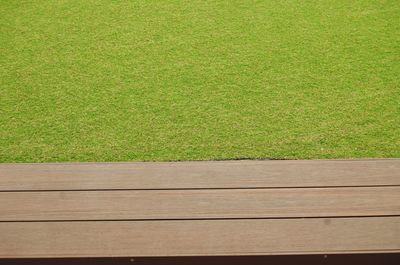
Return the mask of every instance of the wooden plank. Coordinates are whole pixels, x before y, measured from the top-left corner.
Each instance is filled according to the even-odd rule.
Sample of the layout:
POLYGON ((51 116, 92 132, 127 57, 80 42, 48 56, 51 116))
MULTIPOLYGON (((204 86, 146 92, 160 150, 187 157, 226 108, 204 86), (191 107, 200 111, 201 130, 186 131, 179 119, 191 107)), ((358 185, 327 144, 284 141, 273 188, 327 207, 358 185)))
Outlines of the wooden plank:
POLYGON ((400 215, 400 187, 353 187, 349 188, 295 188, 273 189, 256 189, 198 190, 183 190, 107 191, 69 191, 37 192, 0 192, 0 221, 57 220, 92 220, 141 219, 180 219, 225 218, 261 218, 304 217, 349 216, 367 216, 400 215))
POLYGON ((373 252, 400 252, 400 217, 367 217, 365 218, 344 218, 322 219, 318 218, 304 219, 269 219, 247 220, 212 220, 166 221, 74 222, 0 222, 0 258, 57 257, 81 257, 166 256, 219 255, 257 255, 280 254, 354 253, 373 252))
POLYGON ((330 186, 365 186, 388 185, 400 185, 400 159, 384 159, 382 160, 328 160, 306 161, 227 161, 199 162, 113 163, 101 163, 23 164, 0 164, 0 191, 19 190, 85 190, 108 189, 175 189, 198 188, 247 188, 270 187, 307 187, 330 186))

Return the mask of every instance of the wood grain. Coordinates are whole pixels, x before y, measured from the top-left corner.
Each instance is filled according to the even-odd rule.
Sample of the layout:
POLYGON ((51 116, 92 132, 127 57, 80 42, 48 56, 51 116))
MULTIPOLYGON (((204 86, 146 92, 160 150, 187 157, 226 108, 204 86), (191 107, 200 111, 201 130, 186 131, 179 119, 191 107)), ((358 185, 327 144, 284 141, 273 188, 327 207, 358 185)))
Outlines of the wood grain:
POLYGON ((162 221, 79 222, 31 222, 27 223, 13 222, 9 223, 5 222, 0 223, 0 258, 27 257, 86 257, 161 256, 224 255, 247 255, 341 253, 386 252, 393 252, 400 251, 400 217, 370 217, 366 218, 304 219, 220 220, 162 221))
POLYGON ((400 215, 400 187, 354 187, 349 188, 287 188, 283 189, 211 190, 157 190, 135 191, 99 191, 37 192, 0 192, 0 221, 57 220, 92 220, 141 219, 185 219, 230 218, 272 218, 295 217, 358 216, 400 215))
POLYGON ((139 256, 246 255, 356 253, 400 252, 400 159, 346 161, 342 160, 302 161, 231 161, 209 162, 153 163, 82 163, 60 164, 0 164, 0 258, 114 257, 139 256))
POLYGON ((108 189, 175 189, 198 188, 247 188, 270 187, 307 187, 330 186, 365 186, 388 185, 400 185, 400 159, 386 159, 382 160, 328 160, 306 161, 238 161, 147 163, 82 163, 38 164, 0 164, 0 191, 15 190, 85 190, 108 189))

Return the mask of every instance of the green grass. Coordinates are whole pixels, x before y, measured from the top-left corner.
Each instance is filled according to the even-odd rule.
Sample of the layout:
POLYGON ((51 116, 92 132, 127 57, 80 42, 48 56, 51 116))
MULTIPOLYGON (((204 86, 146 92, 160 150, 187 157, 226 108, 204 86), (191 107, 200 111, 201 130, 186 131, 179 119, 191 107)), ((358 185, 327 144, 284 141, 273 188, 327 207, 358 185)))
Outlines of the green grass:
POLYGON ((387 157, 400 157, 400 2, 396 0, 242 0, 157 0, 116 1, 108 0, 41 0, 27 1, 1 0, 0 5, 0 86, 0 162, 169 160, 237 159, 242 158, 289 158, 293 159, 387 157))

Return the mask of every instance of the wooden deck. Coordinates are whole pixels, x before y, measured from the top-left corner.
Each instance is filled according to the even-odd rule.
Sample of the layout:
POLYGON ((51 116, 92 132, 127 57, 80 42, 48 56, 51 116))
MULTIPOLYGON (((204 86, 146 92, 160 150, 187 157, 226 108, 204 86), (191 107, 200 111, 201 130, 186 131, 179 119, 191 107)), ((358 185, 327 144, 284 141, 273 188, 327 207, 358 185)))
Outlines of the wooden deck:
POLYGON ((379 253, 400 252, 400 159, 385 160, 283 161, 231 161, 209 162, 141 163, 14 164, 0 164, 0 258, 114 257, 244 255, 354 253, 379 253))

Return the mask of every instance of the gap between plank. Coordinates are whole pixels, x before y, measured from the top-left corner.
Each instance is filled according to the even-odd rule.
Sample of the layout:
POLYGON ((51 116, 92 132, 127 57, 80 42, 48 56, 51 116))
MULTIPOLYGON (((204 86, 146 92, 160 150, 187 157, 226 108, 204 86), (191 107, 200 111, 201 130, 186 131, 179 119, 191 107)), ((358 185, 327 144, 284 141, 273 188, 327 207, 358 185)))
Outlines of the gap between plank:
POLYGON ((157 222, 180 221, 218 221, 233 220, 231 221, 240 220, 266 220, 301 219, 340 219, 359 218, 357 219, 366 218, 393 218, 400 217, 400 215, 367 215, 363 216, 318 216, 296 217, 259 217, 237 218, 201 218, 185 218, 157 219, 102 219, 72 220, 74 219, 68 220, 20 220, 22 221, 14 220, 0 221, 0 223, 46 223, 75 222, 157 222))
POLYGON ((0 190, 0 193, 4 193, 11 192, 9 193, 24 192, 68 192, 81 191, 79 192, 85 191, 89 192, 90 191, 166 191, 170 190, 172 191, 177 190, 175 191, 186 190, 244 190, 267 189, 265 190, 274 189, 313 189, 346 188, 367 188, 390 187, 400 187, 400 185, 387 184, 389 185, 364 185, 354 186, 350 185, 340 186, 303 186, 289 187, 285 186, 279 187, 239 187, 217 188, 159 188, 129 189, 70 189, 62 189, 40 190, 0 190))

